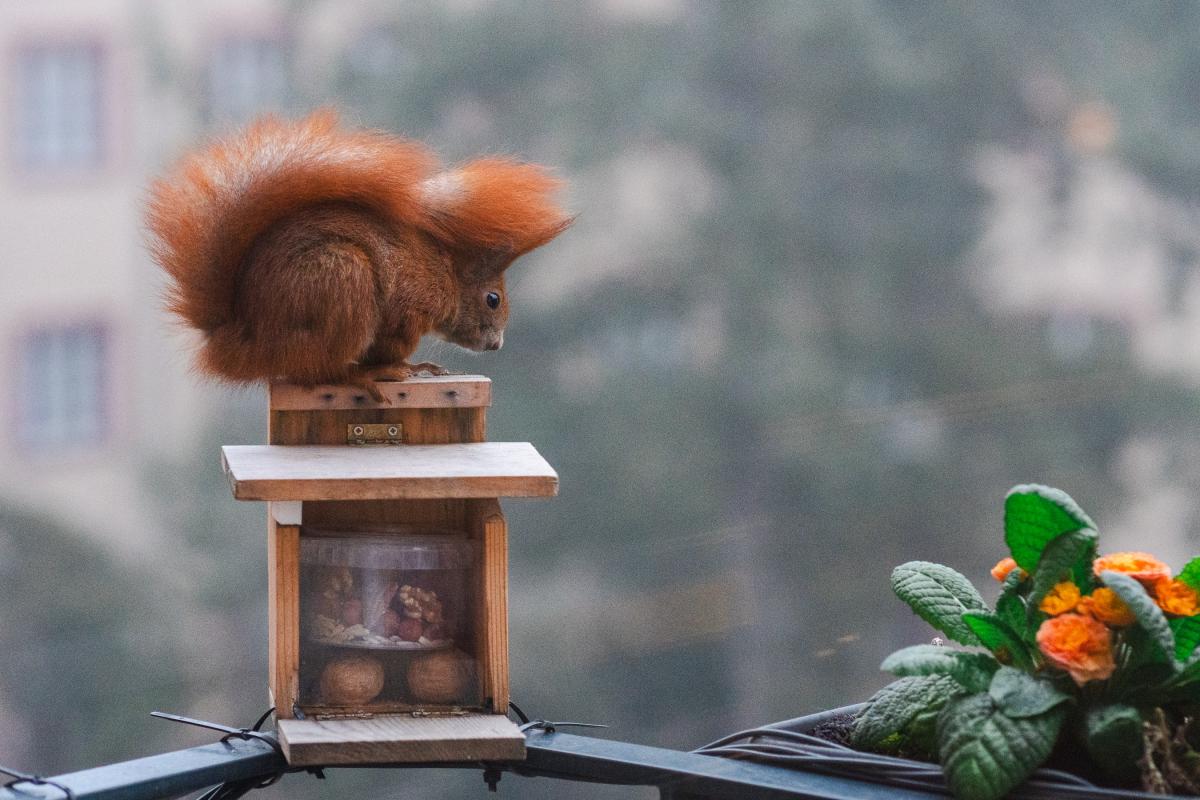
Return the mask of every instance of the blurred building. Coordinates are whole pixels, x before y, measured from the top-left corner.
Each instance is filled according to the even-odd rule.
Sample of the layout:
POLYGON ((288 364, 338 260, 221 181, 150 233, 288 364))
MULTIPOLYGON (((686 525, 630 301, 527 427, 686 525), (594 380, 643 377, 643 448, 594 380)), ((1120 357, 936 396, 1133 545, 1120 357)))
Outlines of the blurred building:
POLYGON ((0 364, 8 365, 0 403, 0 499, 70 522, 132 555, 156 541, 144 498, 147 466, 182 451, 205 421, 215 394, 187 374, 189 341, 160 311, 161 279, 147 255, 142 238, 141 205, 147 180, 205 131, 288 105, 290 80, 285 48, 291 31, 278 2, 157 3, 128 0, 83 0, 49 4, 0 2, 0 240, 5 244, 0 272, 0 364))

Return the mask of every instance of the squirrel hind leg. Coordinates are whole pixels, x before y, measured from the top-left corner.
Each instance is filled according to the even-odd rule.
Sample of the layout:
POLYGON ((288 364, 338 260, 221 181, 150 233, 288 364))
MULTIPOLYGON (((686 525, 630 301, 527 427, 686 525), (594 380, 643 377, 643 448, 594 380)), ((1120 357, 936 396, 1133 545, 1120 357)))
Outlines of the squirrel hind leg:
POLYGON ((318 250, 290 260, 266 259, 251 263, 244 276, 234 319, 210 334, 201 356, 202 369, 230 380, 245 381, 281 378, 303 384, 340 383, 349 380, 354 367, 373 339, 378 317, 373 271, 366 253, 351 243, 327 243, 318 250))
POLYGON ((382 381, 402 381, 407 379, 411 374, 406 365, 396 365, 381 367, 363 367, 353 364, 345 381, 349 385, 365 391, 377 403, 390 405, 391 401, 387 397, 379 384, 382 381))

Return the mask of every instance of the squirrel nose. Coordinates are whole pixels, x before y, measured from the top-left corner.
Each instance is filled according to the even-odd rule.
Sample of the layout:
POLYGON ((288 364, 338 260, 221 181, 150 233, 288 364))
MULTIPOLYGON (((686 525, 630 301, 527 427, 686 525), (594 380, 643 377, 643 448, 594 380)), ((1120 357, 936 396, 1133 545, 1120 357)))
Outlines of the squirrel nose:
POLYGON ((503 344, 503 331, 493 338, 489 338, 485 346, 485 350, 500 350, 503 344))

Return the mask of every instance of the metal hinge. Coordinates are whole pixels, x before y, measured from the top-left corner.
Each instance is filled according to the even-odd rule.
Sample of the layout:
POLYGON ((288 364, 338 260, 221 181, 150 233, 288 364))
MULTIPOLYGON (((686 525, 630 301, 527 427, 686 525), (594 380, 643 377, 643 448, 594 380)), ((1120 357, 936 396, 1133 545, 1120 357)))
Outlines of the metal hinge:
POLYGON ((354 445, 383 444, 401 444, 403 440, 403 427, 401 423, 349 423, 347 427, 347 444, 354 445))

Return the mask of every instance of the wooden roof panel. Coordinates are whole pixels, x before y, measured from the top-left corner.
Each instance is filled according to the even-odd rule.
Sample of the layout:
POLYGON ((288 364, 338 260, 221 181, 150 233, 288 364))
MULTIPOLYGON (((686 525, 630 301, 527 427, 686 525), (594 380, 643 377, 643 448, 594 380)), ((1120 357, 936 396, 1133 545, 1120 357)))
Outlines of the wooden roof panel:
POLYGON ((280 501, 413 499, 511 497, 543 497, 557 495, 558 475, 530 443, 485 442, 460 444, 339 446, 277 445, 227 446, 222 448, 223 467, 236 499, 280 501))

